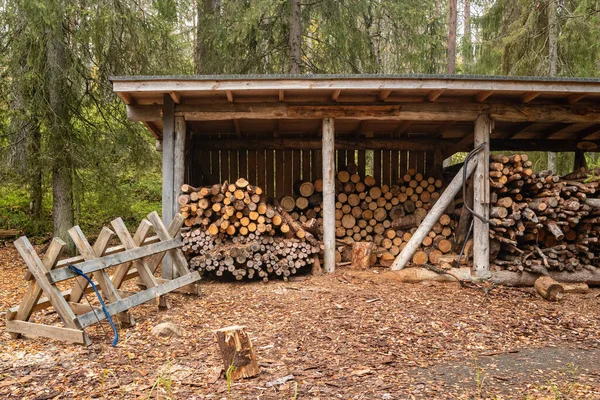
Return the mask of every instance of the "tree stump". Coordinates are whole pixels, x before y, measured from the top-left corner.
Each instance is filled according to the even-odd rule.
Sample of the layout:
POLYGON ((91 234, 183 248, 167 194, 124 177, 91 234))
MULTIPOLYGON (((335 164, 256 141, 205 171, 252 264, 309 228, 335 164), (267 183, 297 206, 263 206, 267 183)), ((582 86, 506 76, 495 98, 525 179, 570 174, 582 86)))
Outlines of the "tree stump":
POLYGON ((251 341, 245 330, 245 326, 231 326, 215 331, 215 341, 218 345, 220 350, 224 365, 224 369, 231 380, 237 380, 258 375, 260 371, 252 345, 251 341))
POLYGON ((371 256, 373 251, 376 250, 376 245, 371 242, 354 242, 352 249, 352 265, 351 263, 353 269, 366 269, 372 266, 372 258, 371 256))
POLYGON ((549 301, 558 301, 562 298, 564 290, 563 286, 550 277, 548 276, 541 276, 535 281, 534 286, 537 293, 545 299, 549 301))

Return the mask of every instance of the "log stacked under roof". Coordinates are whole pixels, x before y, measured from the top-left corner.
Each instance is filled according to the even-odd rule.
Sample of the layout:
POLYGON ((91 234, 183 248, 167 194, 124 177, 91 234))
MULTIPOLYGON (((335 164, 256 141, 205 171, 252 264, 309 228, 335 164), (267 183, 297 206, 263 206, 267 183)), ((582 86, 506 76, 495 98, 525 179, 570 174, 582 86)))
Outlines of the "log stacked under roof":
MULTIPOLYGON (((368 175, 362 177, 358 174, 356 165, 350 164, 343 170, 338 171, 336 178, 336 209, 335 213, 336 235, 338 242, 337 262, 350 261, 352 244, 356 242, 374 242, 378 247, 376 253, 381 265, 390 265, 402 249, 435 201, 439 198, 442 188, 442 181, 426 176, 411 169, 394 186, 378 185, 373 177, 368 175)), ((281 206, 299 221, 306 221, 316 217, 318 223, 322 226, 322 180, 311 182, 300 182, 295 185, 296 197, 286 196, 280 200, 281 206)), ((436 262, 438 257, 452 250, 454 222, 449 215, 444 214, 423 242, 423 249, 416 253, 413 261, 417 264, 436 262)))
POLYGON ((191 265, 202 271, 209 272, 213 271, 218 276, 228 273, 238 279, 259 277, 266 281, 269 276, 282 275, 286 277, 296 272, 307 264, 312 264, 314 254, 320 250, 319 243, 310 231, 316 224, 316 220, 308 221, 303 225, 296 221, 276 204, 268 204, 263 197, 261 188, 250 184, 243 178, 233 183, 226 182, 208 187, 197 188, 184 184, 181 189, 182 193, 178 198, 181 213, 185 219, 185 225, 191 229, 182 233, 184 244, 183 249, 192 259, 191 265), (214 265, 216 261, 223 261, 222 265, 214 265), (259 251, 263 257, 258 259, 259 251))
POLYGON ((547 170, 534 174, 526 155, 515 155, 511 156, 493 155, 490 162, 490 174, 491 196, 490 219, 495 224, 490 230, 493 270, 506 269, 514 271, 523 270, 545 274, 550 270, 561 270, 574 271, 584 269, 594 270, 600 264, 596 255, 600 255, 597 234, 600 230, 600 205, 594 197, 598 186, 598 181, 586 182, 588 175, 584 173, 570 174, 561 178, 547 170))

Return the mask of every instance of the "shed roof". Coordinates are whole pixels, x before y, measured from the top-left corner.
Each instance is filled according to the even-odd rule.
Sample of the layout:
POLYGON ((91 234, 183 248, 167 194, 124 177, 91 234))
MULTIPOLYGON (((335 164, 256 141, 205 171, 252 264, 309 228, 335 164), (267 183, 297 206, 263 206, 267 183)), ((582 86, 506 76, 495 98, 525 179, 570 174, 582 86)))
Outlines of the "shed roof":
POLYGON ((218 134, 220 138, 230 135, 235 138, 252 137, 271 137, 275 131, 278 137, 317 137, 319 133, 319 114, 311 115, 297 111, 303 107, 326 107, 343 109, 336 117, 336 135, 395 137, 399 134, 407 137, 432 138, 459 143, 473 132, 472 115, 482 109, 496 115, 496 129, 491 136, 499 139, 558 140, 600 140, 600 78, 475 76, 471 75, 205 75, 200 76, 128 76, 111 78, 113 89, 132 110, 144 111, 130 117, 144 122, 158 138, 161 134, 161 120, 157 117, 165 95, 170 96, 176 104, 176 112, 185 113, 189 129, 196 135, 218 134), (381 116, 363 119, 349 110, 358 106, 387 107, 385 112, 379 109, 381 116), (415 113, 442 108, 446 111, 436 118, 413 120, 415 113), (553 112, 565 107, 574 118, 553 118, 553 112), (258 113, 269 108, 276 111, 269 113, 258 113))

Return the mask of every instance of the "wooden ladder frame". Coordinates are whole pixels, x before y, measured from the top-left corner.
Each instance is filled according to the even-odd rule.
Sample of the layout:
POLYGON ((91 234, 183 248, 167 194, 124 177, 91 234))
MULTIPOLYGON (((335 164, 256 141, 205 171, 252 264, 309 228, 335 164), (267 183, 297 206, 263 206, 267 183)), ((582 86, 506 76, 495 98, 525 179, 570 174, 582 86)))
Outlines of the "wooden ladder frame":
POLYGON ((140 223, 133 237, 120 217, 111 222, 113 231, 105 226, 92 246, 78 226, 71 228, 69 234, 79 252, 79 256, 58 260, 66 244, 61 240, 54 237, 43 257, 39 256, 25 235, 13 242, 28 267, 25 279, 31 281, 21 304, 8 310, 6 317, 6 329, 14 339, 26 335, 54 338, 67 342, 89 345, 91 341, 83 329, 106 319, 106 315, 101 307, 93 307, 82 302, 86 293, 94 292, 86 279, 72 272, 67 266, 73 265, 93 279, 103 298, 110 316, 116 316, 120 325, 127 327, 136 323, 128 310, 143 303, 158 301, 159 309, 166 309, 170 307, 165 295, 176 290, 199 295, 197 281, 201 279, 198 271, 191 272, 181 248, 183 244, 179 234, 184 218, 178 213, 167 229, 157 213, 153 212, 140 223), (35 311, 53 308, 62 322, 63 326, 41 324, 29 321, 35 311), (167 252, 171 258, 179 277, 172 280, 166 280, 153 275, 167 252), (138 286, 144 289, 138 292, 129 292, 121 290, 123 283, 134 278, 139 278, 138 286), (60 291, 56 283, 74 279, 70 290, 60 291), (108 246, 115 233, 121 242, 118 246, 108 246), (110 277, 106 269, 117 266, 110 277), (151 228, 155 231, 156 236, 148 236, 151 228))

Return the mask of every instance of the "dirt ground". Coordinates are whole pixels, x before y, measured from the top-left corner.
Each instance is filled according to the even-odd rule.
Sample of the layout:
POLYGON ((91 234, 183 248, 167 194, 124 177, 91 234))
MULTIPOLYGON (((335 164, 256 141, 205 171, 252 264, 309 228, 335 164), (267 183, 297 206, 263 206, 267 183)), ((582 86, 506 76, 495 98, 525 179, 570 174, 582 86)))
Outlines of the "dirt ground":
MULTIPOLYGON (((203 282, 201 297, 170 293, 171 309, 163 312, 148 304, 131 310, 138 324, 122 331, 119 345, 111 348, 112 333, 107 322, 88 331, 93 343, 89 348, 38 338, 12 340, 4 330, 3 312, 0 324, 0 399, 133 398, 222 399, 453 399, 457 398, 530 399, 600 399, 600 371, 599 290, 587 294, 569 295, 560 303, 545 302, 528 289, 496 288, 485 294, 482 290, 461 288, 458 284, 404 284, 388 280, 377 270, 358 274, 342 269, 333 275, 292 282, 242 283, 203 282), (252 338, 262 371, 261 376, 228 385, 213 341, 212 330, 234 324, 245 325, 252 338), (181 326, 182 336, 160 340, 150 335, 151 328, 167 320, 181 326), (271 381, 291 374, 294 378, 281 385, 270 385, 271 381)), ((0 309, 4 311, 18 302, 26 287, 22 277, 24 267, 12 245, 0 249, 0 309)), ((45 321, 58 321, 55 314, 42 315, 45 321)))

